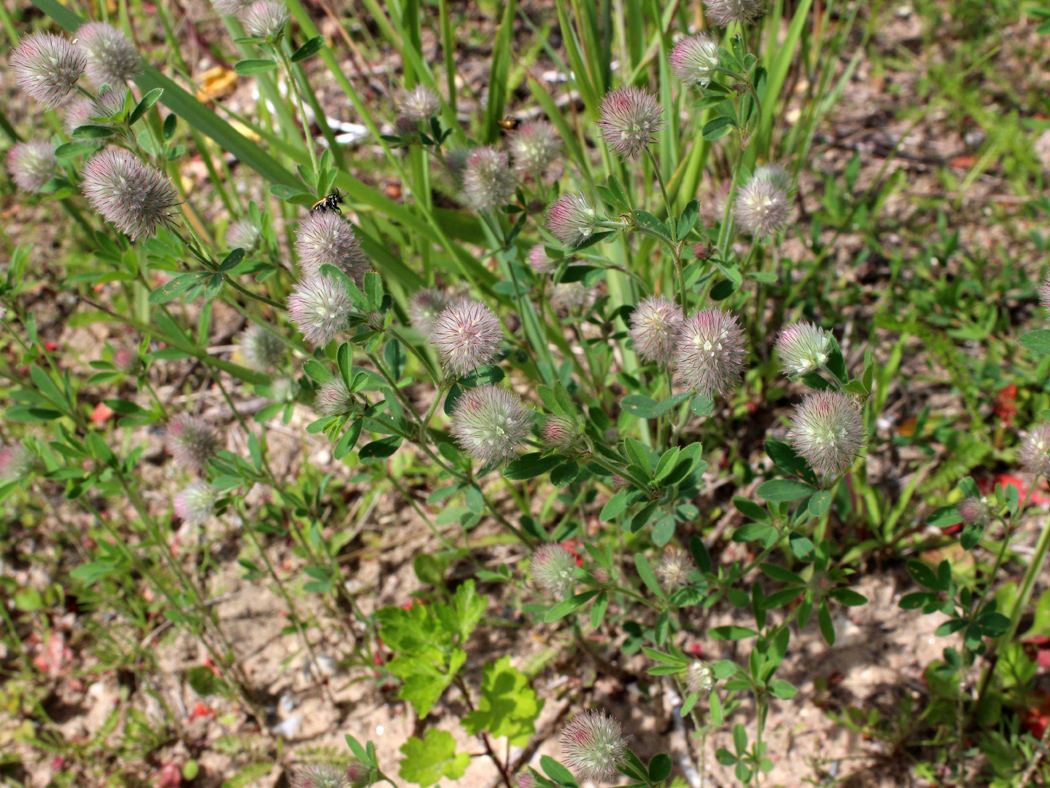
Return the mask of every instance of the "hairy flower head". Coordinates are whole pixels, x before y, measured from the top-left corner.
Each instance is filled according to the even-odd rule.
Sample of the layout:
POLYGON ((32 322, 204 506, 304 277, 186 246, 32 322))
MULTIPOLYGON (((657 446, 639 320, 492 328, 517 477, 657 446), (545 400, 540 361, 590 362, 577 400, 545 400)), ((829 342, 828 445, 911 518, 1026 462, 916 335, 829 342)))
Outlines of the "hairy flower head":
POLYGON ((517 457, 516 448, 530 435, 534 412, 524 406, 518 396, 507 389, 493 386, 485 386, 465 391, 456 402, 450 430, 459 445, 467 455, 485 464, 503 463, 517 457))
POLYGON ((408 305, 408 312, 412 325, 425 337, 429 338, 432 332, 434 323, 441 314, 452 302, 452 298, 445 292, 431 288, 418 290, 411 298, 408 305))
POLYGON ((528 254, 528 262, 533 271, 540 275, 545 275, 551 273, 557 266, 557 262, 548 256, 544 244, 536 244, 530 250, 528 254))
POLYGON ((467 156, 463 178, 463 189, 466 202, 476 211, 500 209, 514 197, 515 185, 508 163, 507 154, 490 146, 473 149, 467 156))
POLYGON ((1045 312, 1050 313, 1050 272, 1049 270, 1038 290, 1039 300, 1045 312))
POLYGON ((602 711, 592 710, 576 716, 571 722, 562 729, 560 739, 564 763, 570 768, 579 781, 592 780, 599 782, 616 775, 624 758, 627 744, 621 725, 602 711))
POLYGON ((422 85, 417 86, 400 94, 398 103, 401 117, 413 123, 428 121, 439 114, 441 110, 441 99, 431 88, 422 85))
POLYGON ((308 277, 317 275, 323 265, 331 265, 342 270, 360 287, 365 274, 369 269, 369 262, 350 224, 335 212, 316 212, 311 214, 298 225, 295 244, 301 270, 308 277))
POLYGON ((284 3, 271 0, 259 0, 250 5, 241 15, 241 21, 246 32, 254 38, 266 40, 278 38, 283 32, 289 17, 288 9, 284 3))
POLYGON ((556 238, 567 246, 578 246, 590 238, 594 232, 598 216, 595 206, 583 194, 574 194, 560 196, 549 208, 546 215, 547 227, 556 238))
POLYGON ((564 454, 570 454, 576 451, 582 438, 582 425, 570 417, 556 415, 547 417, 540 431, 543 442, 551 448, 557 449, 564 454))
POLYGON ((353 307, 352 300, 341 282, 323 275, 306 277, 296 285, 288 299, 288 316, 290 321, 296 324, 306 339, 320 346, 326 345, 340 332, 346 330, 353 307))
POLYGON ((321 417, 328 417, 341 415, 349 412, 353 401, 350 391, 341 377, 334 377, 321 385, 316 395, 315 404, 315 409, 321 417))
POLYGON ((33 456, 30 451, 21 445, 10 445, 0 448, 0 481, 9 482, 22 479, 30 472, 33 462, 33 456))
POLYGON ((665 589, 669 592, 677 588, 687 585, 693 568, 693 564, 689 556, 682 549, 675 546, 669 546, 664 550, 657 568, 657 573, 665 589))
POLYGON ((687 668, 685 674, 685 685, 690 693, 700 693, 710 691, 714 685, 715 681, 713 672, 710 666, 706 662, 699 660, 694 660, 687 668))
POLYGON ((576 585, 575 573, 577 566, 576 556, 569 550, 559 544, 545 544, 537 549, 533 555, 530 564, 530 571, 536 583, 541 589, 559 600, 567 598, 572 595, 576 585))
POLYGON ((817 473, 828 478, 834 478, 846 473, 865 445, 866 439, 862 413, 851 396, 837 391, 827 390, 808 394, 797 408, 791 420, 791 427, 788 433, 789 442, 817 473))
POLYGON ((287 349, 285 343, 272 332, 257 324, 252 324, 239 335, 238 342, 240 353, 247 366, 253 369, 265 372, 270 372, 276 370, 282 366, 286 356, 287 349))
POLYGON ((625 86, 613 90, 606 95, 600 104, 598 125, 603 139, 610 150, 626 158, 633 158, 655 141, 655 133, 663 126, 661 106, 654 96, 639 88, 632 86, 625 86))
POLYGON ((554 162, 561 152, 561 139, 554 127, 546 121, 524 123, 510 139, 510 148, 515 172, 521 177, 530 176, 538 180, 549 165, 554 162))
MULTIPOLYGON (((94 100, 88 96, 82 96, 76 99, 69 104, 64 117, 63 126, 67 134, 71 135, 76 128, 86 125, 110 127, 114 124, 108 119, 123 113, 126 106, 127 89, 121 87, 102 90, 94 100)), ((100 146, 105 141, 99 140, 100 146)))
POLYGON ((744 335, 734 315, 712 308, 697 313, 686 318, 677 345, 675 360, 678 380, 691 390, 711 399, 728 394, 740 379, 744 368, 747 352, 744 343, 744 335))
POLYGON ((109 147, 94 155, 83 168, 82 191, 95 210, 133 240, 152 237, 159 226, 170 221, 171 211, 178 203, 176 191, 170 180, 161 172, 142 162, 124 148, 109 147))
POLYGON ((798 322, 790 325, 782 330, 776 341, 776 349, 785 373, 790 376, 800 376, 816 371, 826 364, 832 349, 832 338, 827 332, 813 324, 806 322, 798 322))
POLYGON ((672 72, 685 84, 706 87, 711 81, 715 74, 719 64, 719 43, 705 31, 681 40, 672 50, 669 56, 669 60, 672 72))
POLYGON ((43 141, 30 141, 16 144, 7 153, 7 167, 12 179, 18 187, 29 192, 38 193, 59 173, 59 164, 55 152, 55 147, 52 143, 43 141))
POLYGON ((140 72, 142 67, 140 55, 134 45, 121 30, 105 22, 92 22, 83 25, 76 30, 76 45, 86 56, 86 73, 90 80, 98 87, 105 85, 115 87, 125 84, 140 72))
POLYGON ((726 27, 735 21, 745 25, 754 21, 765 13, 766 7, 766 0, 704 0, 704 4, 708 18, 718 27, 726 27))
POLYGON ((223 16, 239 16, 248 10, 254 4, 255 0, 212 0, 212 4, 216 12, 223 16))
POLYGON ((673 359, 684 322, 683 310, 675 303, 662 296, 650 296, 640 301, 631 316, 631 325, 630 336, 634 343, 635 352, 646 362, 654 362, 663 367, 668 367, 673 359))
POLYGON ((993 507, 988 502, 985 498, 969 497, 959 502, 956 508, 959 515, 963 522, 970 525, 984 526, 989 522, 994 513, 993 507))
POLYGON ((250 254, 256 250, 262 238, 262 228, 250 219, 243 219, 232 222, 226 231, 226 244, 231 249, 240 248, 244 250, 246 254, 250 254))
POLYGON ((65 38, 49 33, 41 32, 24 36, 8 62, 14 74, 15 82, 29 95, 50 109, 56 107, 72 90, 88 64, 83 52, 65 38))
POLYGON ((786 227, 791 211, 791 204, 787 190, 780 185, 781 179, 771 176, 775 171, 768 171, 762 175, 754 175, 740 191, 734 205, 734 216, 741 228, 757 238, 766 238, 774 236, 786 227))
POLYGON ((483 303, 463 299, 448 306, 433 323, 430 335, 431 343, 438 353, 443 367, 450 375, 459 376, 491 363, 497 358, 503 334, 499 318, 483 303))
POLYGON ((201 481, 194 481, 174 496, 173 507, 176 515, 188 525, 192 527, 202 526, 213 516, 215 504, 219 497, 217 490, 208 483, 201 481))
POLYGON ((221 437, 217 431, 201 418, 183 412, 172 417, 167 428, 167 448, 178 464, 196 472, 202 472, 208 460, 216 455, 223 445, 221 437))
POLYGON ((1018 453, 1018 459, 1023 470, 1038 476, 1050 477, 1050 424, 1042 424, 1026 433, 1018 453))
POLYGON ((345 772, 332 765, 322 763, 308 765, 298 769, 290 781, 293 788, 350 788, 349 779, 345 772))

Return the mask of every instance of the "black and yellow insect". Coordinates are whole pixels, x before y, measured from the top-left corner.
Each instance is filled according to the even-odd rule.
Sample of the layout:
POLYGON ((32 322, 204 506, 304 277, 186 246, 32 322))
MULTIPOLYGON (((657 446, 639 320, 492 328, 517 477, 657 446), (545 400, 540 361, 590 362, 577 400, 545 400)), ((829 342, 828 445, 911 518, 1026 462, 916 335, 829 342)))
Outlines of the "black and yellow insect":
POLYGON ((337 190, 313 204, 310 209, 310 213, 323 213, 333 211, 337 213, 341 213, 339 206, 343 201, 343 197, 337 190))
POLYGON ((520 126, 521 122, 519 119, 513 117, 507 116, 498 121, 499 126, 506 131, 511 131, 516 129, 520 126))

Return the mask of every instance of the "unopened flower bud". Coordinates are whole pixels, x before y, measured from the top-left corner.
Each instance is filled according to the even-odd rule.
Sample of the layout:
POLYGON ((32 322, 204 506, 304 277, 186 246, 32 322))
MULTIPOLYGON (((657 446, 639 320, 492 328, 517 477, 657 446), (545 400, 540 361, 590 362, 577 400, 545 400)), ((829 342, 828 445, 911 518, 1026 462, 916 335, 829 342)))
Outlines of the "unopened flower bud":
POLYGON ((450 304, 433 323, 430 338, 431 343, 438 352, 443 367, 450 375, 459 376, 496 361, 503 334, 499 319, 484 303, 465 300, 450 304))
POLYGON ((652 296, 641 300, 630 317, 632 327, 629 334, 634 343, 635 352, 645 361, 656 363, 665 368, 672 363, 684 322, 683 311, 677 304, 661 296, 652 296))
POLYGON ((851 396, 837 391, 827 390, 808 394, 796 409, 788 436, 790 443, 818 474, 830 478, 837 477, 847 472, 866 443, 865 429, 861 412, 851 396))
POLYGON ((678 340, 675 361, 678 380, 689 389, 711 400, 716 396, 726 396, 741 378, 747 354, 744 342, 744 335, 734 315, 712 308, 697 313, 686 318, 678 340))
POLYGON ((545 422, 541 430, 542 439, 546 445, 568 455, 573 452, 579 447, 582 436, 582 425, 572 418, 563 416, 549 416, 545 422))
POLYGON ((822 329, 808 322, 798 322, 791 325, 782 330, 776 341, 776 348, 786 375, 801 376, 813 372, 825 366, 832 350, 832 341, 830 335, 822 329))
POLYGON ((516 458, 518 446, 530 436, 534 412, 523 405, 519 397, 508 389, 492 386, 485 386, 465 391, 456 402, 450 430, 459 445, 467 455, 487 465, 505 462, 516 458))
POLYGON ((530 562, 531 573, 536 583, 546 592, 559 599, 567 598, 573 594, 576 584, 575 574, 577 567, 576 556, 569 550, 559 544, 545 544, 537 549, 530 562))
POLYGON ((356 757, 351 757, 345 769, 345 774, 349 788, 365 788, 372 783, 373 774, 372 770, 356 757))
POLYGON ((627 742, 622 730, 622 726, 603 711, 592 710, 576 716, 562 731, 560 738, 564 763, 571 769, 578 781, 591 780, 601 782, 616 774, 625 756, 627 742))

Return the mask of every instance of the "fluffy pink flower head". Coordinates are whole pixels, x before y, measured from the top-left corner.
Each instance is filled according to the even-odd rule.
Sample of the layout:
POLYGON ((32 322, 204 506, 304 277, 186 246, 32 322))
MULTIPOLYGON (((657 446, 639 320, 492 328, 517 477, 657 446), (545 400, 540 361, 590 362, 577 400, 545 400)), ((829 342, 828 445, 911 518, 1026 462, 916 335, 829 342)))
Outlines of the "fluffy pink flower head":
POLYGON ((694 660, 686 670, 685 679, 686 686, 690 693, 695 693, 708 692, 714 685, 715 681, 712 669, 706 662, 699 660, 694 660))
POLYGON ((137 352, 126 348, 120 348, 112 355, 112 362, 115 368, 121 372, 128 374, 132 373, 138 370, 140 363, 139 357, 137 352))
POLYGON ((327 417, 341 415, 349 412, 353 401, 351 393, 341 377, 335 377, 321 385, 316 395, 315 408, 320 416, 327 417))
POLYGON ((471 151, 466 158, 463 180, 463 191, 467 202, 473 209, 478 211, 499 209, 511 201, 515 192, 515 184, 508 163, 507 154, 490 146, 485 146, 471 151))
POLYGON ((105 120, 122 113, 125 108, 128 91, 124 88, 103 89, 94 100, 88 96, 81 96, 70 103, 64 118, 63 127, 70 136, 77 127, 85 125, 113 126, 112 122, 105 120))
POLYGON ((510 146, 515 172, 521 177, 530 176, 538 180, 549 165, 554 162, 561 152, 561 140, 555 128, 547 121, 525 123, 511 138, 510 146))
POLYGON ((200 480, 192 483, 177 493, 173 501, 173 507, 176 515, 188 525, 192 527, 202 526, 213 516, 215 503, 218 499, 218 492, 210 485, 200 480))
POLYGON ((372 770, 356 757, 351 757, 344 771, 349 787, 350 788, 364 788, 372 783, 373 779, 373 774, 372 770))
POLYGON ((459 376, 491 363, 497 358, 502 335, 502 327, 498 318, 485 304, 464 299, 448 306, 434 322, 430 335, 431 343, 438 353, 443 367, 449 375, 459 376))
POLYGON ((774 236, 786 227, 791 211, 791 204, 787 190, 782 186, 783 180, 776 176, 775 171, 770 170, 765 173, 754 175, 740 191, 734 204, 734 216, 741 228, 757 238, 766 238, 774 236))
POLYGON ((790 325, 782 330, 776 341, 776 349, 785 373, 790 376, 801 376, 816 371, 825 365, 832 350, 832 340, 827 332, 813 324, 806 322, 798 322, 790 325))
POLYGON ((530 562, 530 571, 537 585, 545 592, 560 600, 571 596, 576 586, 575 572, 577 567, 576 556, 569 550, 559 544, 545 544, 536 550, 530 562))
POLYGON ((517 776, 517 788, 536 788, 537 781, 534 775, 530 770, 527 769, 517 776))
POLYGON ((849 395, 837 391, 827 390, 808 394, 797 408, 791 420, 791 427, 788 433, 789 442, 817 473, 828 478, 835 478, 847 472, 867 442, 861 410, 849 395))
POLYGON ((556 238, 567 246, 578 246, 590 238, 595 229, 598 216, 594 205, 582 194, 560 196, 549 208, 546 215, 547 227, 556 238))
POLYGON ((576 716, 562 731, 560 738, 564 762, 572 771, 579 781, 592 780, 599 782, 610 778, 616 774, 625 756, 627 742, 620 725, 603 711, 592 710, 576 716))
POLYGON ((669 62, 673 73, 685 84, 706 87, 711 81, 715 74, 719 64, 719 46, 717 41, 704 31, 680 41, 672 50, 669 56, 669 62))
POLYGON ((226 237, 226 244, 231 249, 240 248, 245 250, 246 254, 251 254, 257 248, 262 237, 262 229, 250 219, 242 219, 231 223, 227 230, 226 237))
POLYGON ((170 420, 167 430, 167 448, 178 464, 196 472, 202 471, 209 459, 215 456, 224 444, 218 432, 202 419, 187 413, 178 413, 170 420))
POLYGON ((299 769, 291 779, 292 788, 350 788, 349 778, 344 771, 328 764, 310 764, 299 769))
POLYGON ((27 475, 32 466, 32 454, 24 447, 19 445, 0 447, 0 481, 8 482, 18 480, 27 475))
POLYGON ((556 262, 549 257, 543 244, 536 244, 530 250, 528 256, 528 261, 529 265, 537 274, 544 275, 551 273, 556 267, 556 262))
POLYGON ((427 121, 441 113, 441 98, 431 89, 422 85, 418 85, 412 89, 402 92, 399 98, 399 109, 401 117, 413 123, 427 121))
POLYGON ((327 345, 339 333, 346 330, 353 307, 353 303, 342 283, 330 277, 319 275, 308 277, 297 284, 288 299, 288 319, 297 325, 300 331, 308 341, 321 346, 327 345))
POLYGON ((50 33, 42 32, 22 37, 18 46, 10 58, 9 64, 14 73, 15 82, 29 95, 50 109, 56 107, 72 90, 88 64, 83 52, 65 38, 50 33))
POLYGON ((1018 453, 1018 459, 1023 470, 1037 476, 1050 477, 1050 424, 1042 424, 1027 432, 1018 453))
POLYGON ((273 371, 282 366, 286 355, 286 346, 277 335, 257 324, 253 324, 239 335, 238 342, 240 353, 246 365, 253 369, 266 372, 273 371))
POLYGON ((107 23, 101 22, 92 22, 82 25, 76 32, 76 46, 85 54, 87 62, 86 69, 87 76, 98 87, 105 85, 112 87, 125 84, 141 71, 141 59, 134 45, 121 30, 107 23))
POLYGON ((542 441, 548 446, 566 454, 572 454, 579 445, 582 435, 582 428, 574 419, 563 416, 549 416, 541 428, 542 441))
POLYGON ((350 224, 335 212, 313 212, 298 225, 295 244, 300 266, 306 277, 316 276, 323 265, 331 265, 342 270, 360 287, 365 273, 369 270, 369 262, 350 224))
POLYGON ((970 497, 960 501, 957 505, 957 511, 964 523, 974 525, 983 526, 987 524, 994 513, 992 506, 983 498, 970 497))
POLYGON ((288 9, 283 2, 274 2, 270 0, 259 0, 250 5, 241 15, 241 21, 246 32, 251 36, 258 39, 269 40, 278 38, 283 33, 289 17, 288 9))
POLYGON ((178 198, 174 187, 168 178, 159 171, 137 159, 133 154, 122 148, 109 147, 92 157, 83 168, 82 191, 95 210, 133 240, 155 236, 158 226, 171 221, 171 210, 178 205, 178 198))
POLYGON ((675 359, 678 380, 691 390, 711 399, 728 394, 740 379, 745 365, 747 353, 744 343, 744 335, 734 315, 712 308, 694 314, 685 319, 677 344, 675 359))
POLYGON ((654 96, 634 86, 626 86, 615 89, 607 94, 599 107, 600 117, 598 124, 603 139, 610 150, 625 158, 633 158, 655 141, 655 134, 663 126, 661 106, 654 96))
POLYGON ((408 312, 412 325, 422 334, 429 339, 432 332, 434 323, 441 314, 452 302, 451 297, 446 293, 436 289, 427 288, 417 291, 412 297, 408 306, 408 312))
POLYGON ((734 21, 746 24, 753 22, 765 13, 766 4, 765 0, 704 0, 707 16, 716 26, 726 27, 734 21))
POLYGON ((59 164, 55 152, 55 147, 51 142, 37 141, 17 143, 7 153, 7 167, 12 179, 18 187, 28 192, 39 193, 55 176, 59 170, 59 164))
POLYGON ((670 592, 677 588, 687 585, 693 564, 689 556, 681 549, 675 546, 669 546, 664 550, 657 568, 657 573, 665 589, 670 592))
POLYGON ((507 389, 493 386, 485 386, 465 391, 457 401, 452 418, 450 431, 464 452, 471 457, 487 465, 509 461, 515 458, 517 447, 530 435, 534 412, 523 405, 517 395, 507 389))
POLYGON ((641 300, 631 315, 631 325, 630 336, 634 343, 635 352, 646 362, 654 362, 665 368, 669 366, 674 357, 679 338, 684 324, 684 316, 681 308, 675 303, 661 296, 652 296, 641 300))
POLYGON ((239 16, 248 10, 256 0, 212 0, 212 4, 218 14, 225 16, 239 16))

